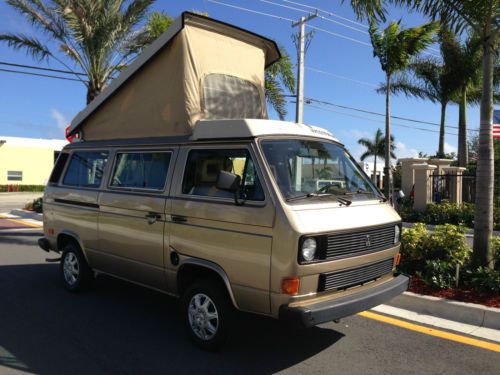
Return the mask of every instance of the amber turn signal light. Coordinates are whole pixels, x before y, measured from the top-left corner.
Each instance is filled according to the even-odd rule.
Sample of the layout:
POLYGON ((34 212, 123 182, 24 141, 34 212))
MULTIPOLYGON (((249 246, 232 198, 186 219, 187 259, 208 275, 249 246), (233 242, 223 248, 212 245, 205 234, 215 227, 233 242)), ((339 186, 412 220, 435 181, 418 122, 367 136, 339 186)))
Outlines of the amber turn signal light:
POLYGON ((401 259, 401 255, 399 252, 396 256, 395 263, 396 266, 399 266, 401 259))
POLYGON ((292 295, 297 295, 299 291, 299 287, 300 283, 298 277, 294 277, 292 278, 284 278, 282 281, 282 292, 283 294, 292 295))

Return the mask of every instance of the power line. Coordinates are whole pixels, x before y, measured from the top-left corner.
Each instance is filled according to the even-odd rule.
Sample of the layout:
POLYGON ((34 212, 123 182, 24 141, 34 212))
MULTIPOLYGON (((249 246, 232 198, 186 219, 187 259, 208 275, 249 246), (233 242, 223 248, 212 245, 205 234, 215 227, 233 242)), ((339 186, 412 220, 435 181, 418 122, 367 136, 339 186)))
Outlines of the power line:
POLYGON ((63 70, 48 68, 36 66, 28 65, 13 63, 2 61, 0 61, 0 65, 4 65, 9 66, 24 68, 38 70, 53 72, 62 73, 81 76, 87 76, 87 74, 65 70, 63 70))
POLYGON ((65 77, 49 75, 37 73, 29 72, 14 70, 0 68, 0 72, 6 72, 11 73, 28 75, 37 76, 41 77, 58 79, 71 81, 82 82, 82 81, 78 79, 65 77))
MULTIPOLYGON (((229 7, 243 11, 261 15, 291 22, 294 22, 294 20, 284 17, 273 14, 258 11, 247 8, 225 3, 219 1, 213 0, 206 0, 209 2, 217 4, 223 6, 229 7)), ((371 44, 340 34, 321 28, 315 26, 309 25, 305 25, 308 27, 343 39, 353 42, 371 47, 371 44)))
MULTIPOLYGON (((322 100, 311 98, 305 98, 306 103, 308 101, 315 102, 319 104, 327 105, 336 107, 355 111, 373 115, 385 117, 385 113, 376 112, 358 108, 348 106, 334 103, 322 100)), ((396 116, 391 115, 390 118, 392 118, 406 121, 411 122, 423 124, 436 126, 440 126, 440 124, 426 121, 418 120, 406 117, 396 116)), ((446 128, 459 129, 455 126, 445 125, 446 128)), ((478 129, 472 129, 470 130, 478 131, 478 129)))
MULTIPOLYGON (((370 118, 362 116, 347 113, 333 110, 331 109, 313 105, 309 103, 305 102, 309 107, 330 112, 339 114, 351 117, 365 120, 380 123, 386 123, 382 120, 370 119, 370 118)), ((395 122, 391 122, 391 125, 417 130, 435 133, 439 133, 439 131, 435 130, 417 127, 399 123, 395 122)), ((458 136, 458 134, 454 133, 446 133, 449 135, 453 135, 458 136)))
POLYGON ((336 78, 341 79, 368 86, 374 88, 378 88, 378 85, 371 83, 363 81, 358 80, 344 76, 335 74, 327 71, 325 71, 307 66, 305 68, 308 70, 318 73, 330 76, 336 78))
MULTIPOLYGON (((320 15, 317 15, 317 17, 324 20, 341 26, 368 35, 368 34, 369 33, 364 30, 360 30, 352 26, 344 24, 344 23, 337 21, 331 19, 320 15)), ((276 3, 268 0, 258 0, 261 2, 272 5, 287 9, 296 11, 302 13, 307 12, 306 10, 281 4, 276 3)), ((309 7, 312 8, 314 7, 309 7)))
POLYGON ((229 7, 248 12, 261 15, 270 17, 291 22, 294 22, 294 20, 288 18, 275 15, 250 9, 238 6, 231 4, 224 3, 219 1, 211 0, 207 0, 208 2, 217 4, 223 6, 229 7))
POLYGON ((361 26, 365 28, 369 28, 365 24, 355 21, 349 19, 338 15, 338 14, 325 10, 312 6, 304 4, 297 2, 286 0, 281 0, 284 2, 300 6, 311 9, 316 9, 321 12, 326 14, 329 16, 344 20, 344 21, 361 26))

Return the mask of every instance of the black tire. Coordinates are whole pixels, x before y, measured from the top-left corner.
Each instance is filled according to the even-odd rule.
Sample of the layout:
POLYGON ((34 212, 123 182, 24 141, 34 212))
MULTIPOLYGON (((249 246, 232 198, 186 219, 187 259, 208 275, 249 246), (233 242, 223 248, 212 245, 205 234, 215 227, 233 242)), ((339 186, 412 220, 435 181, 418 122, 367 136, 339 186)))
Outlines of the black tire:
POLYGON ((188 287, 182 297, 182 311, 187 332, 193 342, 199 347, 205 350, 212 351, 219 350, 224 344, 227 339, 230 328, 233 323, 234 309, 224 286, 207 279, 202 279, 194 282, 188 287), (197 301, 202 305, 200 309, 197 309, 197 301), (213 317, 214 312, 217 317, 213 317), (212 331, 215 326, 215 332, 212 331), (206 334, 205 338, 201 337, 206 334))
POLYGON ((90 285, 93 280, 93 273, 86 261, 80 248, 74 243, 70 242, 64 246, 60 264, 61 276, 63 283, 66 289, 72 292, 77 292, 85 289, 90 286, 90 285))

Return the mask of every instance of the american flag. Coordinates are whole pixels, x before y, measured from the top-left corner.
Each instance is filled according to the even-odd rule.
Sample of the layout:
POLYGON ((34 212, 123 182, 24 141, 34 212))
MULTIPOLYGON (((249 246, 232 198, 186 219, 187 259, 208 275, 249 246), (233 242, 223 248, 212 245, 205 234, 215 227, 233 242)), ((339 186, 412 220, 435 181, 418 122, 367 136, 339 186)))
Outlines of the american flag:
POLYGON ((500 139, 500 110, 494 110, 493 115, 493 138, 496 139, 500 139))

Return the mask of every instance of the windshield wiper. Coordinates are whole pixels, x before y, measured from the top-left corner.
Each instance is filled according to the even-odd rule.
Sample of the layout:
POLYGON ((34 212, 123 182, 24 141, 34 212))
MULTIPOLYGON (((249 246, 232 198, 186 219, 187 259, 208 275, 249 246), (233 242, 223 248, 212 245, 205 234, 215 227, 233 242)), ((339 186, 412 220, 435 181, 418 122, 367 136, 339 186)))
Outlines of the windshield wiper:
MULTIPOLYGON (((289 202, 307 198, 315 197, 319 197, 332 196, 335 194, 325 193, 320 194, 316 192, 312 193, 310 193, 296 196, 292 197, 286 198, 286 201, 289 202)), ((337 196, 335 196, 336 200, 340 203, 344 205, 349 206, 352 202, 351 200, 337 196)))
POLYGON ((316 192, 312 193, 304 194, 287 198, 286 199, 287 202, 298 200, 306 198, 315 197, 330 196, 333 194, 325 193, 322 194, 316 192))

